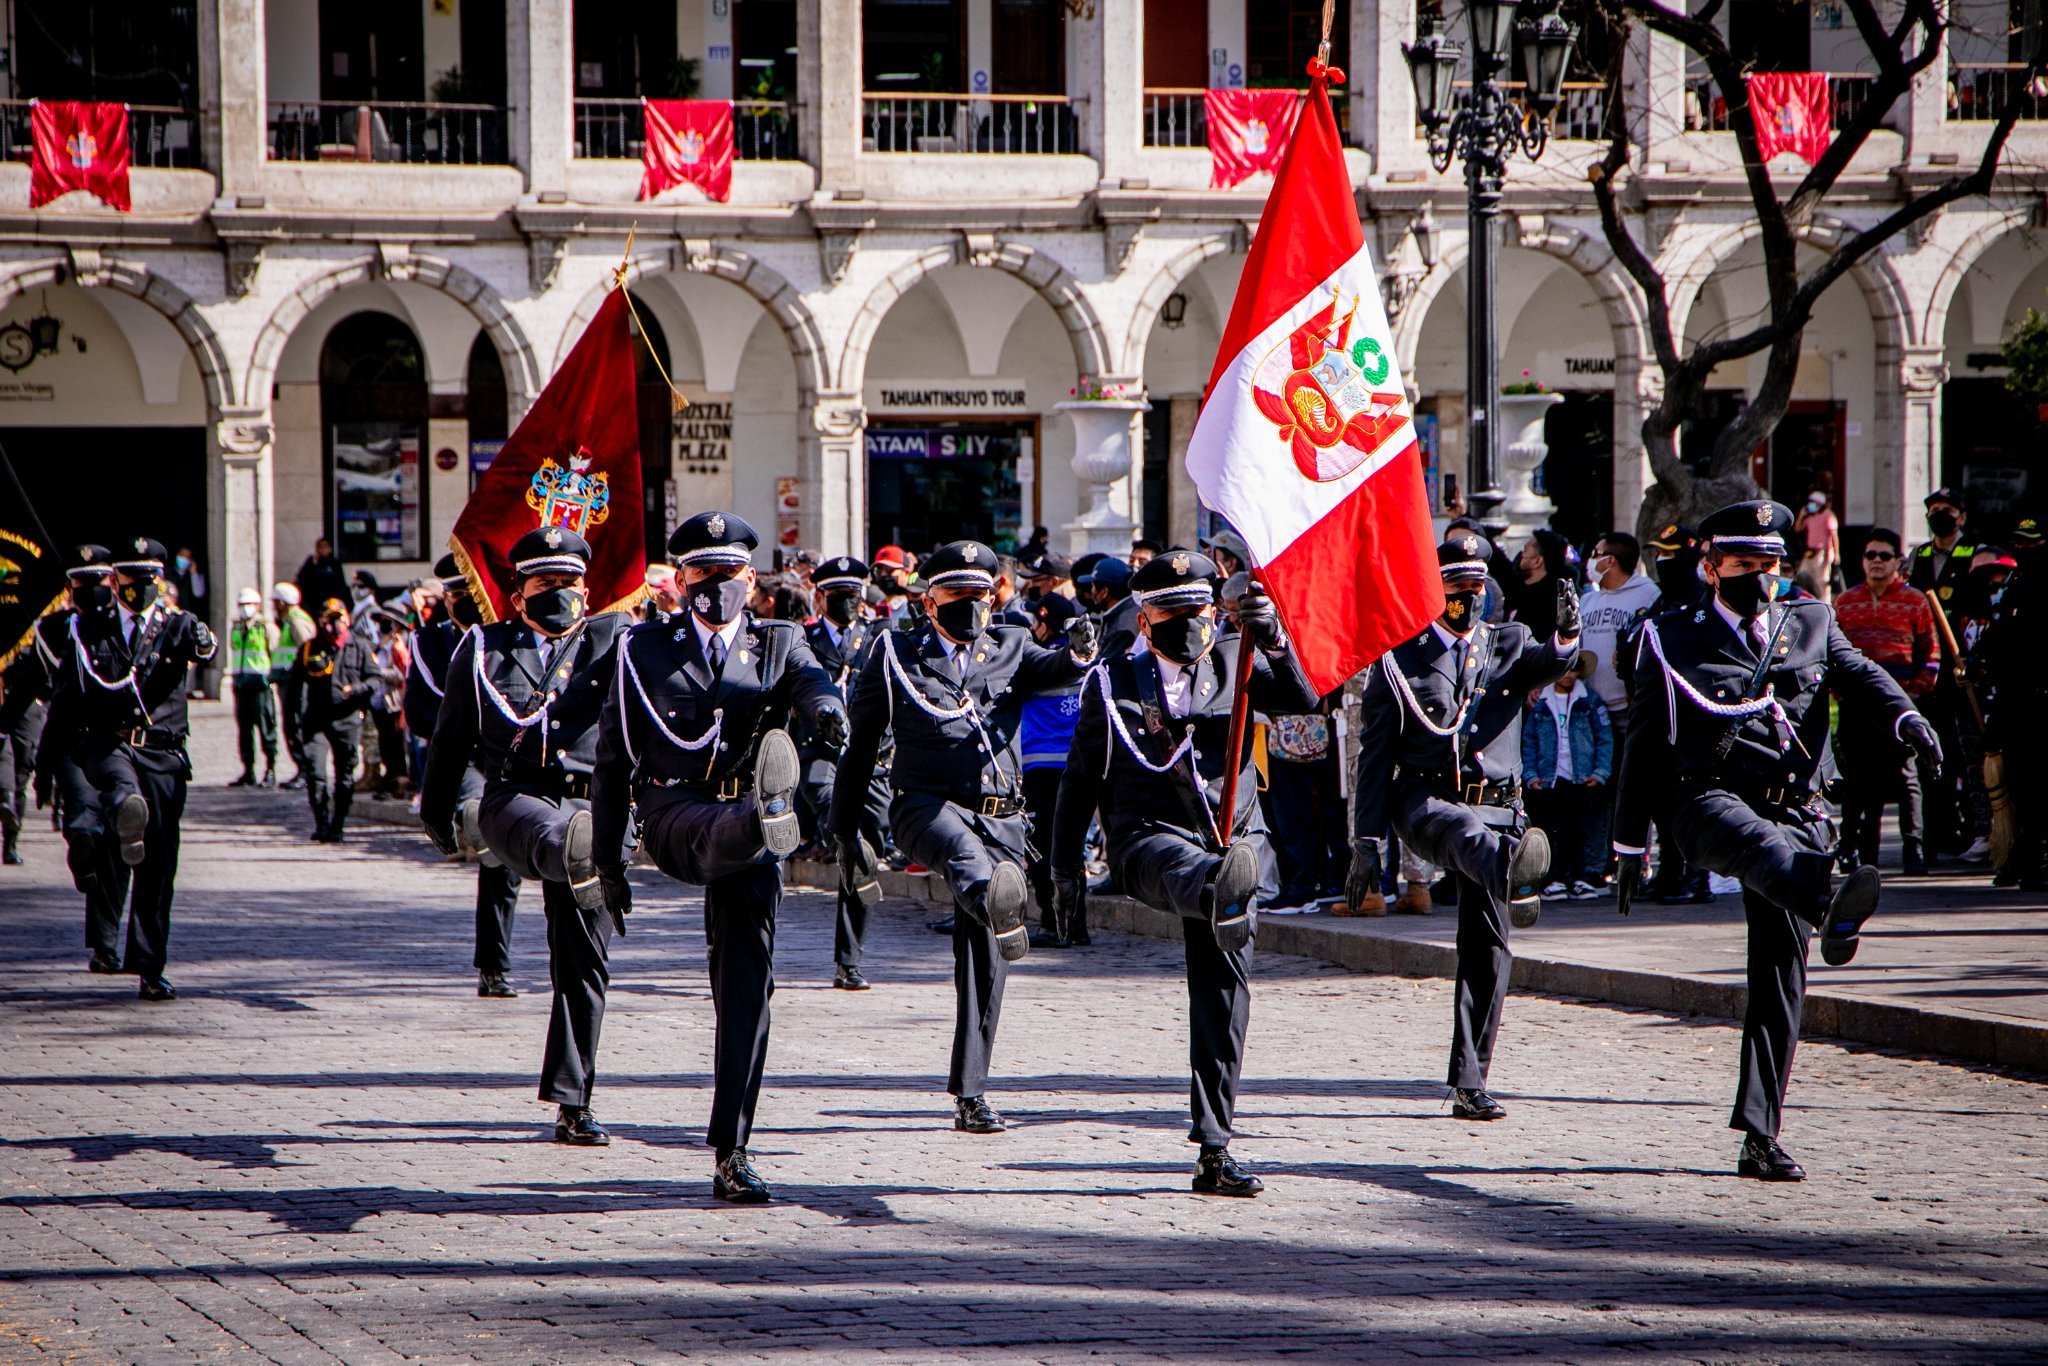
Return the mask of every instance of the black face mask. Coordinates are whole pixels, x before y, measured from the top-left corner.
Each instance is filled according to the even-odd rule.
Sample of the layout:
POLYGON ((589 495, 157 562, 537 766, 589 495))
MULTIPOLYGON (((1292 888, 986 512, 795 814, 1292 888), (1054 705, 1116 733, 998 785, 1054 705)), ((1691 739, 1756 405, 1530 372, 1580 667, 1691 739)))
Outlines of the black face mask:
POLYGON ((1164 658, 1183 666, 1192 665, 1208 652, 1216 637, 1215 624, 1212 618, 1198 614, 1190 614, 1152 623, 1149 628, 1150 647, 1164 658))
POLYGON ((482 624, 482 616, 478 605, 473 597, 466 593, 462 595, 451 597, 448 601, 449 616, 457 623, 465 627, 472 627, 482 624))
POLYGON ((1458 634, 1470 632, 1480 619, 1481 590, 1465 590, 1446 594, 1446 607, 1443 615, 1447 628, 1458 634))
POLYGON ((861 595, 857 593, 833 593, 826 596, 824 616, 842 628, 851 625, 858 617, 861 604, 861 595))
POLYGON ((948 637, 959 643, 970 643, 980 637, 987 628, 992 612, 992 605, 986 598, 964 598, 942 604, 931 610, 931 614, 937 625, 948 637))
POLYGON ((751 592, 751 585, 734 575, 705 579, 687 588, 688 600, 692 612, 710 626, 722 626, 736 619, 744 609, 751 592))
POLYGON ((1756 617, 1775 596, 1779 581, 1778 576, 1764 572, 1737 575, 1725 574, 1720 577, 1715 591, 1719 600, 1738 616, 1745 619, 1756 617))
POLYGON ((105 614, 112 609, 114 602, 114 591, 110 582, 102 578, 88 582, 74 583, 71 589, 71 598, 78 611, 83 614, 105 614))
POLYGON ((583 618, 586 603, 584 593, 576 588, 560 587, 523 597, 521 613, 529 624, 552 635, 564 634, 583 618))
POLYGON ((1955 533, 1959 524, 1958 518, 1955 513, 1945 510, 1936 510, 1928 513, 1926 519, 1930 532, 1937 537, 1945 537, 1955 533))
POLYGON ((139 613, 146 611, 157 598, 159 591, 157 583, 153 580, 145 580, 120 585, 117 590, 120 601, 132 611, 139 613))

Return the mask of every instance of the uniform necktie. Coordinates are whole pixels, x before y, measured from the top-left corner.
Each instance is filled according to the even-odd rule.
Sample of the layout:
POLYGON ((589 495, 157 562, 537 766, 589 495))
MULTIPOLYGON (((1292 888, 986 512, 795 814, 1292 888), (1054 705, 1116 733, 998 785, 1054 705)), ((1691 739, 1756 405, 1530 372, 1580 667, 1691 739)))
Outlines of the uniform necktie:
POLYGON ((709 656, 713 673, 722 675, 728 652, 728 644, 723 634, 715 634, 711 637, 709 656))

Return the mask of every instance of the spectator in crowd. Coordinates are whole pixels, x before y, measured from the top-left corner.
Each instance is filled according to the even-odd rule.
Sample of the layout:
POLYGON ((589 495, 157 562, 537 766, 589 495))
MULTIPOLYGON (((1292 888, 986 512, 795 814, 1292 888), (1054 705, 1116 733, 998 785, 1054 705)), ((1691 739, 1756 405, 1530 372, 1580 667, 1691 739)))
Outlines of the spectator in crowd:
MULTIPOLYGON (((1050 870, 1051 835, 1056 804, 1081 706, 1079 681, 1032 695, 1025 700, 1019 719, 1019 748, 1022 765, 1021 787, 1030 833, 1026 874, 1039 910, 1040 928, 1030 936, 1033 947, 1063 947, 1090 945, 1084 898, 1071 924, 1058 914, 1050 870)), ((1053 592, 1042 596, 1030 611, 1032 638, 1049 649, 1063 643, 1069 624, 1084 611, 1074 600, 1053 592)))
POLYGON ((1349 818, 1340 753, 1333 716, 1342 699, 1341 689, 1324 696, 1314 712, 1267 717, 1268 784, 1263 796, 1280 877, 1279 889, 1272 902, 1260 909, 1265 914, 1313 913, 1323 903, 1341 900, 1349 861, 1349 818))
MULTIPOLYGON (((205 621, 209 618, 208 580, 191 547, 181 546, 165 569, 164 577, 174 596, 176 605, 205 621)), ((190 697, 204 697, 211 689, 212 661, 202 661, 194 666, 194 682, 190 697)))
POLYGON ((381 586, 374 574, 366 570, 359 570, 353 575, 348 599, 352 631, 368 639, 375 627, 370 621, 371 614, 379 607, 381 600, 381 586))
POLYGON ((1577 553, 1561 534, 1547 528, 1538 528, 1525 543, 1515 563, 1517 574, 1509 590, 1508 608, 1511 619, 1527 625, 1536 641, 1549 640, 1557 631, 1557 585, 1561 582, 1577 582, 1577 553))
POLYGON ((1542 897, 1581 900, 1599 896, 1606 865, 1604 827, 1615 754, 1614 734, 1606 708, 1585 681, 1593 666, 1588 654, 1581 652, 1573 668, 1544 690, 1525 716, 1523 737, 1524 777, 1531 823, 1548 834, 1551 850, 1550 882, 1542 888, 1542 897))
POLYGON ((1044 553, 1049 545, 1049 532, 1047 527, 1041 525, 1034 527, 1028 539, 1018 550, 1017 559, 1027 562, 1044 553))
POLYGON ((310 614, 321 610, 327 601, 337 599, 347 603, 350 597, 348 576, 342 563, 335 554, 330 540, 324 536, 317 538, 312 553, 302 564, 294 580, 300 596, 300 604, 310 614))
POLYGON ((650 565, 645 575, 649 596, 642 610, 643 619, 651 621, 664 621, 682 609, 682 600, 675 570, 666 564, 650 565))
POLYGON ((1836 576, 1840 567, 1839 520, 1829 505, 1829 493, 1817 488, 1809 496, 1795 523, 1794 532, 1802 556, 1795 575, 1801 586, 1823 601, 1832 603, 1836 576))
MULTIPOLYGON (((1876 864, 1882 811, 1887 804, 1898 804, 1904 873, 1917 876, 1928 870, 1923 833, 1922 776, 1909 747, 1895 734, 1889 719, 1859 698, 1840 698, 1835 754, 1842 781, 1842 835, 1839 858, 1845 868, 1876 864)), ((1933 691, 1940 667, 1935 622, 1927 598, 1901 578, 1901 540, 1897 532, 1879 527, 1867 536, 1862 552, 1863 582, 1842 594, 1835 607, 1838 624, 1850 644, 1891 675, 1917 703, 1933 691)))
POLYGON ((378 744, 374 790, 378 796, 399 796, 411 775, 411 755, 404 736, 402 718, 404 681, 410 665, 406 620, 400 612, 380 605, 367 617, 368 629, 372 632, 377 675, 368 705, 378 744))
POLYGON ((1206 543, 1206 551, 1214 561, 1226 580, 1248 569, 1250 562, 1250 551, 1243 539, 1236 531, 1226 528, 1213 533, 1206 543))
MULTIPOLYGON (((1608 532, 1594 542, 1588 564, 1590 587, 1582 599, 1583 622, 1582 647, 1592 666, 1585 683, 1606 710, 1613 735, 1624 735, 1630 695, 1619 659, 1637 623, 1645 617, 1659 597, 1659 589, 1641 569, 1641 546, 1635 535, 1619 530, 1608 532)), ((1600 875, 1590 879, 1601 886, 1606 883, 1608 832, 1612 811, 1604 806, 1591 813, 1590 847, 1597 851, 1600 875)))
POLYGON ((1140 538, 1133 541, 1127 564, 1134 570, 1140 567, 1162 552, 1163 547, 1157 542, 1148 538, 1140 538))
MULTIPOLYGON (((1943 670, 1931 691, 1913 700, 1934 727, 1943 753, 1953 760, 1934 773, 1923 773, 1923 841, 1929 862, 1962 851, 1968 842, 1962 817, 1962 734, 1969 724, 1967 706, 1955 676, 1957 662, 1940 634, 1936 637, 1943 670)), ((1967 530, 1968 511, 1965 496, 1955 488, 1937 488, 1924 499, 1926 525, 1931 538, 1913 549, 1909 557, 1908 583, 1916 590, 1932 593, 1941 611, 1949 611, 1962 590, 1979 548, 1967 530)))
POLYGON ((273 658, 277 655, 281 633, 279 625, 263 617, 261 595, 252 587, 240 591, 235 618, 228 627, 228 665, 242 770, 230 786, 276 787, 275 769, 278 750, 277 712, 270 677, 273 658), (261 780, 256 777, 254 762, 259 740, 266 765, 261 780))
POLYGON ((1040 599, 1048 594, 1058 594, 1074 600, 1075 594, 1071 578, 1073 567, 1070 559, 1057 551, 1044 548, 1034 556, 1021 559, 1025 575, 1022 587, 1027 604, 1034 607, 1040 599))
POLYGON ((1034 620, 1022 598, 1020 586, 1025 574, 1020 561, 1014 556, 998 555, 998 568, 992 595, 992 619, 995 624, 1032 627, 1034 620))
POLYGON ((271 596, 273 615, 279 627, 279 637, 271 658, 270 679, 280 695, 278 710, 287 754, 293 759, 295 773, 281 785, 286 789, 299 789, 305 784, 304 741, 298 713, 287 691, 288 677, 302 647, 316 636, 317 630, 313 617, 302 605, 301 591, 296 584, 281 581, 273 585, 271 596))

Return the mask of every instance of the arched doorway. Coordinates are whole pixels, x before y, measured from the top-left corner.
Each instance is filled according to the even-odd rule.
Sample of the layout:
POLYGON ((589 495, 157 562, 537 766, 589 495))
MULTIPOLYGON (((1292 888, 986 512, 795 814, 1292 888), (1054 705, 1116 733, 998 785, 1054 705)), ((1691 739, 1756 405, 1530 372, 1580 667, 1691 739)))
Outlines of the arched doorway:
POLYGON ((634 319, 628 324, 635 336, 636 395, 642 472, 643 510, 648 560, 655 561, 665 552, 669 526, 666 492, 670 479, 675 414, 670 390, 663 374, 673 375, 672 354, 665 332, 644 299, 634 294, 634 319))
POLYGON ((470 442, 486 441, 501 442, 509 435, 509 395, 502 361, 489 335, 479 330, 466 362, 464 411, 470 442))
POLYGON ((321 348, 319 371, 325 494, 325 522, 338 555, 346 564, 431 559, 427 539, 427 495, 422 460, 428 412, 428 386, 425 362, 417 336, 404 322, 384 312, 366 311, 352 314, 331 328, 321 348))
MULTIPOLYGON (((2002 346, 2029 309, 2048 311, 2048 250, 2034 233, 2015 231, 1990 246, 1968 269, 1949 304, 1942 341, 1949 376, 1942 388, 1942 442, 1935 484, 1960 489, 1968 501, 1969 533, 1980 542, 2003 543, 2020 517, 2048 514, 2048 481, 2037 476, 2048 410, 2008 391, 2002 346)), ((1910 507, 1905 532, 1916 539, 1924 532, 1910 507)))

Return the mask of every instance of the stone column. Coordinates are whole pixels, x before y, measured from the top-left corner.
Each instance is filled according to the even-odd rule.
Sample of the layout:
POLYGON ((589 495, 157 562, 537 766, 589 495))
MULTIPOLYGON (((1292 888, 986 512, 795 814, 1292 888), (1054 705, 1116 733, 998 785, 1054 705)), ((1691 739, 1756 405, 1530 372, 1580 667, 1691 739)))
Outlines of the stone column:
POLYGON ((819 194, 825 198, 861 198, 858 156, 862 145, 862 6, 859 0, 798 0, 798 90, 798 133, 801 155, 818 170, 819 194))
POLYGON ((566 199, 568 167, 574 148, 574 77, 573 0, 511 0, 506 6, 508 53, 508 93, 512 110, 509 142, 513 161, 525 171, 528 196, 548 203, 566 199))
POLYGON ((1640 28, 1629 36, 1626 69, 1632 79, 1625 82, 1623 98, 1627 101, 1627 125, 1631 143, 1640 149, 1643 161, 1665 162, 1688 155, 1678 140, 1686 131, 1686 48, 1676 40, 1640 28))
POLYGON ((1623 352, 1618 345, 1615 372, 1611 483, 1613 519, 1618 528, 1630 527, 1652 481, 1641 428, 1648 412, 1661 401, 1663 391, 1662 372, 1651 362, 1623 352))
POLYGON ((1949 373, 1942 346, 1904 347, 1898 366, 1879 368, 1874 426, 1880 428, 1875 457, 1875 522, 1903 530, 1917 525, 1925 496, 1940 483, 1942 408, 1942 390, 1949 373))
POLYGON ((1373 173, 1383 177, 1393 173, 1421 173, 1428 167, 1426 146, 1417 138, 1413 88, 1401 46, 1416 36, 1414 0, 1355 0, 1351 14, 1351 61, 1347 72, 1351 104, 1351 141, 1373 154, 1373 173))
POLYGON ((254 587, 266 597, 275 578, 272 470, 272 428, 268 406, 226 409, 208 429, 208 491, 211 601, 216 619, 210 623, 218 634, 226 629, 226 612, 242 587, 254 587))
POLYGON ((1104 0, 1096 6, 1096 20, 1082 23, 1077 33, 1077 60, 1067 90, 1077 107, 1082 150, 1097 159, 1101 179, 1112 187, 1125 180, 1141 178, 1139 158, 1142 145, 1143 75, 1143 6, 1140 0, 1104 0))
POLYGON ((204 164, 218 175, 219 199, 232 208, 238 200, 256 200, 247 207, 261 207, 267 148, 267 97, 265 68, 265 6, 262 0, 209 0, 199 6, 199 127, 204 164))
POLYGON ((831 392, 818 395, 811 412, 800 455, 800 534, 803 548, 815 548, 823 555, 851 554, 864 557, 870 549, 866 544, 866 511, 864 430, 866 414, 859 393, 831 392))

